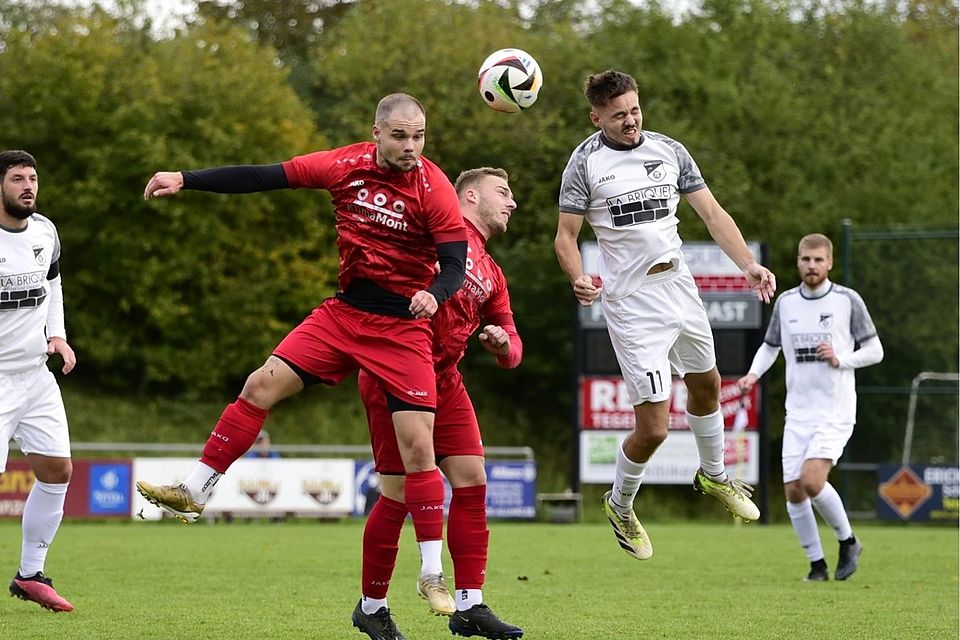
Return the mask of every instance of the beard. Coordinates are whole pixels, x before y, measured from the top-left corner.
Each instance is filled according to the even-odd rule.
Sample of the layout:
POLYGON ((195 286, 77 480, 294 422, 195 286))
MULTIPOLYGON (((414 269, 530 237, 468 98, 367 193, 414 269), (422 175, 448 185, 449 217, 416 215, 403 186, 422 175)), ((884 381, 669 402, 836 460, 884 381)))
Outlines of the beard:
POLYGON ((35 203, 29 206, 20 204, 18 201, 12 198, 8 198, 6 194, 2 194, 2 200, 5 211, 12 217, 23 221, 36 212, 36 207, 35 203))
POLYGON ((490 238, 503 233, 508 229, 506 223, 500 218, 498 210, 490 206, 482 201, 478 207, 477 217, 483 223, 490 238))

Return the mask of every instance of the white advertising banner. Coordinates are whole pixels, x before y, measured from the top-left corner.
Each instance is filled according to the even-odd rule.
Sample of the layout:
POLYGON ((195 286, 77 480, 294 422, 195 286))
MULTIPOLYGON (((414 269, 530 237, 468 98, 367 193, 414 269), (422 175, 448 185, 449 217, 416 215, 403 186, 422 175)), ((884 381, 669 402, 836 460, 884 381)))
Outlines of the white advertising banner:
MULTIPOLYGON (((699 459, 694 436, 690 431, 672 431, 654 454, 646 468, 643 484, 687 484, 691 482, 699 466, 699 459)), ((580 479, 585 484, 606 484, 613 483, 617 451, 622 442, 631 431, 583 430, 580 434, 580 479)), ((755 431, 745 431, 738 434, 727 431, 725 439, 725 463, 728 473, 751 484, 759 482, 759 434, 755 431)))
MULTIPOLYGON (((241 458, 231 466, 228 473, 221 477, 205 507, 204 517, 226 514, 238 516, 257 516, 290 515, 320 517, 342 517, 352 514, 354 507, 355 461, 350 459, 254 459, 241 458)), ((176 484, 182 482, 192 470, 196 462, 196 458, 136 458, 133 462, 133 478, 156 484, 176 484)), ((149 520, 159 520, 163 512, 134 492, 131 515, 149 520)))

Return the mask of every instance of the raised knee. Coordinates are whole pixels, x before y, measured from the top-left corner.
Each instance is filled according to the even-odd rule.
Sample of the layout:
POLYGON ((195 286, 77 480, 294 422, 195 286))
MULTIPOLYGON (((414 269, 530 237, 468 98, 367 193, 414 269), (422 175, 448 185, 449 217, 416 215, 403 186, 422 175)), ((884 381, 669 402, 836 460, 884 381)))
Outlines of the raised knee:
POLYGON ((690 374, 685 377, 684 381, 687 387, 688 397, 688 408, 691 404, 699 407, 712 406, 718 402, 721 381, 719 374, 713 371, 705 374, 690 374))
POLYGON ((241 398, 261 408, 270 408, 273 404, 273 392, 270 377, 264 373, 262 369, 258 369, 249 375, 246 380, 240 395, 241 398))

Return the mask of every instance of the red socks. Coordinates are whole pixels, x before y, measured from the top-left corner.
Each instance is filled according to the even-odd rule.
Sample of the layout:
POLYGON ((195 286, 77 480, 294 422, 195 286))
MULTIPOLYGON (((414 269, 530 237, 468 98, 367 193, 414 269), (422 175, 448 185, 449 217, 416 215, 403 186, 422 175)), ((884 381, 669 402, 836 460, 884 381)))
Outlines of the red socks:
POLYGON ((406 505, 381 495, 368 516, 363 535, 362 593, 366 598, 385 599, 396 562, 399 541, 407 510, 406 505))
POLYGON ((455 586, 457 590, 466 589, 481 589, 484 582, 488 554, 489 532, 487 528, 485 498, 487 485, 454 488, 447 524, 447 545, 454 566, 455 586))
POLYGON ((410 473, 406 474, 404 492, 407 510, 410 512, 414 527, 417 541, 441 540, 443 531, 444 485, 439 469, 435 468, 429 471, 410 473))
POLYGON ((236 401, 226 407, 206 443, 200 461, 221 473, 225 473, 231 464, 244 455, 254 442, 266 418, 268 412, 239 397, 236 401))

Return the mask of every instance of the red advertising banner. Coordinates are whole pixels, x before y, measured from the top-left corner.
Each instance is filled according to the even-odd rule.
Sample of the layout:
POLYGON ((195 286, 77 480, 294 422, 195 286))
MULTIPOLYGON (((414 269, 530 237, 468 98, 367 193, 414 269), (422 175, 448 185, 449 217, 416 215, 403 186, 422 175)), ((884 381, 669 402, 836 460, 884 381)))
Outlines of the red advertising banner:
MULTIPOLYGON (((634 426, 634 414, 623 379, 617 376, 591 377, 580 377, 580 423, 582 429, 607 430, 632 430, 634 426)), ((755 386, 749 394, 742 396, 737 385, 738 377, 722 377, 720 393, 721 410, 727 431, 733 429, 739 412, 741 421, 745 419, 746 424, 736 425, 750 431, 757 431, 759 423, 759 387, 755 386)), ((671 390, 669 429, 674 430, 687 430, 686 409, 686 387, 680 379, 674 379, 671 390)))
MULTIPOLYGON (((64 517, 98 518, 105 517, 130 517, 130 497, 131 491, 130 460, 105 459, 83 460, 73 459, 73 471, 64 506, 64 517)), ((0 477, 0 518, 20 518, 28 495, 36 478, 25 459, 8 460, 6 470, 0 477)))

